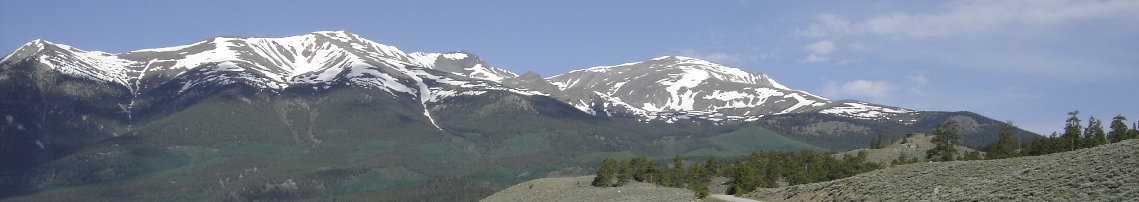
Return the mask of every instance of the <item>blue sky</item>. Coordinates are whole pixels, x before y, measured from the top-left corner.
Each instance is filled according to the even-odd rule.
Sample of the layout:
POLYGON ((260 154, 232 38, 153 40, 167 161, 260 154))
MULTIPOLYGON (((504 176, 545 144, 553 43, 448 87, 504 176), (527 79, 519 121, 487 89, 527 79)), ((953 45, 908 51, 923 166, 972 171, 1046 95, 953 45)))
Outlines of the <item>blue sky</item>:
POLYGON ((581 68, 646 60, 667 54, 697 57, 754 72, 764 72, 785 85, 835 99, 856 99, 920 110, 971 111, 1000 120, 1010 120, 1020 127, 1045 135, 1061 129, 1068 111, 1080 110, 1082 120, 1090 116, 1107 120, 1118 113, 1139 121, 1139 41, 1139 1, 1078 1, 1050 0, 974 1, 528 1, 395 1, 70 1, 0 1, 0 49, 14 50, 28 41, 39 39, 113 53, 186 44, 221 35, 282 37, 322 30, 346 30, 383 44, 396 46, 407 52, 469 50, 493 65, 519 73, 534 71, 547 77, 581 68))

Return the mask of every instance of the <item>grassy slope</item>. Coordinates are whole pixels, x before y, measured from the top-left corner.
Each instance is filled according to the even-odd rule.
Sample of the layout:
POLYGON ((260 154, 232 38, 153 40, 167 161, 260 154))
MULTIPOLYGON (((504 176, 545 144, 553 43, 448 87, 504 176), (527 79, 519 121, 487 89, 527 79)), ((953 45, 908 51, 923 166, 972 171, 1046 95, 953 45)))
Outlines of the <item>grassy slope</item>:
POLYGON ((939 162, 910 164, 888 168, 833 181, 780 188, 761 189, 751 193, 747 197, 771 201, 920 201, 924 200, 941 201, 996 201, 1013 200, 1036 201, 1116 201, 1133 200, 1139 196, 1139 173, 1134 168, 1139 167, 1139 140, 1130 140, 1122 142, 1068 152, 1047 155, 994 160, 939 162))
MULTIPOLYGON (((747 126, 731 132, 707 138, 707 140, 725 149, 727 151, 719 151, 710 155, 727 156, 740 156, 747 155, 754 151, 769 151, 773 150, 777 151, 796 152, 806 149, 823 152, 828 150, 823 148, 801 142, 781 135, 765 128, 758 126, 747 126)), ((705 157, 710 154, 702 154, 701 151, 686 152, 684 156, 703 156, 705 157)))

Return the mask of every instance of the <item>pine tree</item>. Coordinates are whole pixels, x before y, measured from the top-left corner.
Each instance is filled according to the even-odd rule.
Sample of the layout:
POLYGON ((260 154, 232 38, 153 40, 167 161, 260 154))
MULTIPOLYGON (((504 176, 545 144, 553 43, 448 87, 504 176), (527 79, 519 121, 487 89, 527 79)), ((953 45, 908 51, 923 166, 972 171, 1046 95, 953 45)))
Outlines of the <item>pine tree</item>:
POLYGON ((631 161, 622 160, 618 164, 618 172, 616 177, 618 182, 614 186, 623 186, 631 181, 633 177, 633 167, 631 161))
POLYGON ((653 162, 645 156, 637 156, 632 159, 630 163, 633 168, 633 179, 640 182, 646 182, 651 183, 653 182, 651 178, 654 174, 655 170, 653 168, 653 162))
POLYGON ((1066 121, 1065 128, 1065 132, 1061 135, 1061 139, 1064 141, 1062 147, 1064 150, 1062 151, 1073 151, 1080 148, 1081 143, 1080 140, 1082 129, 1083 131, 1078 115, 1079 111, 1074 111, 1068 113, 1071 117, 1066 121))
POLYGON ((596 172, 596 175, 592 183, 593 186, 604 187, 608 187, 614 185, 613 181, 616 176, 617 170, 617 164, 615 160, 611 158, 606 157, 596 172))
POLYGON ((1128 133, 1127 135, 1128 127, 1126 123, 1127 118, 1122 115, 1118 115, 1113 118, 1110 127, 1111 131, 1108 133, 1108 137, 1111 143, 1119 142, 1128 138, 1128 133))
POLYGON ((729 194, 732 194, 738 196, 748 193, 752 191, 757 187, 756 183, 759 172, 756 168, 747 165, 747 163, 737 162, 736 165, 737 166, 736 171, 732 177, 729 187, 729 194))
POLYGON ((957 152, 955 145, 960 144, 960 136, 957 131, 958 123, 951 119, 941 124, 940 124, 934 129, 932 142, 935 144, 935 147, 927 151, 927 159, 935 161, 951 161, 956 159, 955 156, 957 152))
POLYGON ((1139 122, 1135 122, 1137 123, 1134 123, 1132 129, 1128 130, 1126 139, 1134 139, 1139 138, 1139 122))
POLYGON ((707 183, 699 180, 693 179, 693 180, 689 182, 689 188, 693 191, 695 196, 697 199, 701 199, 705 198, 710 195, 710 191, 708 187, 707 188, 707 183))
POLYGON ((668 187, 673 187, 677 186, 674 183, 676 179, 676 176, 673 170, 666 166, 662 166, 656 168, 658 175, 654 178, 658 179, 653 183, 663 186, 668 187))
POLYGON ((986 147, 987 157, 990 159, 1001 159, 1019 156, 1018 152, 1020 144, 1019 139, 1013 135, 1013 131, 1017 128, 1011 122, 1005 122, 998 134, 998 141, 986 147))
POLYGON ((1084 134, 1085 139, 1085 147, 1092 147, 1105 144, 1107 143, 1106 135, 1101 121, 1092 117, 1089 120, 1088 126, 1084 134))
POLYGON ((722 175, 722 165, 719 161, 715 156, 710 156, 708 160, 707 160, 705 164, 706 170, 711 174, 709 175, 715 176, 722 175))

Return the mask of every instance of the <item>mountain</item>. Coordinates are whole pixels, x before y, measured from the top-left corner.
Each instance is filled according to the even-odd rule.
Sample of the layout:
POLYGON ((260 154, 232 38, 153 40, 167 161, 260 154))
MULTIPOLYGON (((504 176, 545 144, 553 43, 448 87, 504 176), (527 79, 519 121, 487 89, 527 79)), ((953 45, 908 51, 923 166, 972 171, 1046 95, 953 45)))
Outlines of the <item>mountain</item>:
MULTIPOLYGON (((410 53, 342 31, 325 31, 279 38, 220 36, 181 46, 131 51, 117 54, 84 50, 43 40, 31 41, 0 60, 0 167, 0 196, 32 200, 166 200, 192 198, 207 200, 251 200, 310 199, 331 197, 365 199, 382 196, 393 199, 469 200, 479 198, 515 183, 539 177, 580 174, 579 164, 608 156, 647 155, 664 158, 677 154, 687 157, 736 156, 759 150, 846 150, 860 147, 878 134, 896 138, 912 132, 928 132, 935 124, 951 119, 961 121, 966 144, 977 145, 993 141, 1000 122, 969 112, 925 112, 850 100, 834 101, 784 86, 767 76, 693 58, 670 56, 614 66, 588 68, 546 78, 530 71, 520 75, 501 69, 468 52, 410 53)), ((1019 130, 1022 139, 1035 135, 1019 130)))
POLYGON ((674 56, 653 58, 649 61, 610 66, 594 67, 551 77, 549 81, 565 93, 556 95, 586 112, 592 103, 601 103, 606 110, 595 112, 611 114, 611 111, 618 110, 624 114, 656 116, 666 112, 700 112, 717 113, 734 117, 753 116, 801 112, 824 105, 829 100, 805 92, 790 89, 776 82, 766 75, 758 73, 753 73, 693 58, 674 56))

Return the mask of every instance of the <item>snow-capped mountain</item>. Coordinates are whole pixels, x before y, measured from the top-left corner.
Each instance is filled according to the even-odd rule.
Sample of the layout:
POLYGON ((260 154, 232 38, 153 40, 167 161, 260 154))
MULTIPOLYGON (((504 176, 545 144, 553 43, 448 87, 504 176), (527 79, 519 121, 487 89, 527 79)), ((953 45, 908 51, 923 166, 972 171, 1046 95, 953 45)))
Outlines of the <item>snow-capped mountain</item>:
POLYGON ((716 121, 727 120, 751 120, 765 115, 814 112, 864 119, 888 120, 892 117, 914 112, 909 110, 854 101, 834 102, 822 97, 783 86, 765 74, 750 72, 694 58, 675 56, 660 57, 645 61, 577 70, 547 78, 529 72, 521 76, 507 70, 494 67, 473 54, 465 52, 431 53, 406 53, 395 47, 374 42, 344 31, 323 31, 281 38, 217 37, 186 45, 133 51, 117 54, 83 50, 42 40, 32 41, 5 57, 0 63, 32 62, 66 75, 114 85, 127 91, 134 97, 151 93, 180 94, 197 89, 207 89, 212 86, 245 85, 271 92, 278 92, 292 88, 328 89, 337 86, 349 86, 382 89, 394 96, 414 99, 423 104, 424 115, 430 117, 429 105, 449 97, 461 95, 476 95, 489 91, 503 91, 528 95, 540 94, 558 99, 587 113, 596 115, 633 117, 642 120, 670 120, 698 118, 716 121))
MULTIPOLYGON (((408 54, 394 47, 377 43, 343 31, 326 31, 280 38, 218 37, 191 44, 172 47, 139 50, 118 54, 82 50, 65 45, 39 40, 32 41, 6 57, 0 63, 12 63, 30 60, 65 75, 113 84, 126 89, 134 96, 172 90, 177 94, 200 88, 241 84, 269 91, 279 91, 298 86, 316 89, 326 89, 338 85, 383 89, 398 97, 407 97, 418 100, 425 105, 451 96, 480 94, 492 90, 511 91, 522 94, 532 94, 504 87, 493 81, 515 76, 510 72, 489 66, 475 55, 461 52, 437 54, 433 53, 408 54)), ((425 115, 430 117, 428 110, 424 110, 425 115)))
POLYGON ((821 106, 829 102, 826 98, 821 97, 802 91, 790 89, 780 84, 764 74, 747 72, 742 70, 694 58, 675 56, 653 58, 648 61, 590 68, 550 77, 549 81, 563 91, 579 91, 590 92, 567 95, 565 99, 570 103, 584 110, 590 110, 592 103, 600 102, 608 113, 609 109, 626 110, 631 114, 656 116, 677 113, 720 114, 721 118, 754 116, 801 112, 821 106))

